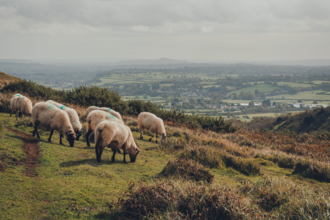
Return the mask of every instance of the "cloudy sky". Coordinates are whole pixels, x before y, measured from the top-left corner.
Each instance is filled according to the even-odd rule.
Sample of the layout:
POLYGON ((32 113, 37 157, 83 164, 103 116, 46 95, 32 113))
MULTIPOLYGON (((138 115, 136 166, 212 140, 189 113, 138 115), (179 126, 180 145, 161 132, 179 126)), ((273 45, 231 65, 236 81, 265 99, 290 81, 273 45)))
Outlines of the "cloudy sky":
POLYGON ((267 60, 330 59, 330 0, 325 0, 0 0, 0 58, 25 59, 102 59, 106 58, 129 59, 154 59, 162 57, 191 60, 267 60))

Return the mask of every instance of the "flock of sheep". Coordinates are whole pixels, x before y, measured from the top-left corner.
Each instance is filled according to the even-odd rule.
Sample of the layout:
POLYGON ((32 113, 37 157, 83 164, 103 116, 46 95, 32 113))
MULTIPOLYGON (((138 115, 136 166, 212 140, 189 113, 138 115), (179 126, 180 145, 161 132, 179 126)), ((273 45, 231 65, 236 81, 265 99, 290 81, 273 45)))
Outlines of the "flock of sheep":
MULTIPOLYGON (((50 135, 47 141, 51 142, 51 138, 55 129, 60 133, 60 144, 63 144, 62 139, 64 136, 72 148, 75 140, 79 140, 82 130, 82 125, 80 122, 77 112, 73 109, 51 100, 44 102, 39 102, 32 106, 31 100, 20 94, 16 94, 11 97, 10 104, 11 112, 10 116, 15 112, 18 119, 22 114, 26 116, 32 116, 32 120, 34 127, 33 136, 37 135, 39 139, 38 128, 40 126, 50 131, 50 135)), ((120 114, 112 109, 105 107, 90 106, 86 109, 87 121, 87 127, 86 138, 87 146, 90 146, 89 137, 94 131, 95 139, 95 149, 97 161, 101 163, 101 156, 105 147, 111 148, 113 152, 112 161, 114 163, 116 152, 122 149, 124 157, 123 161, 126 163, 126 155, 128 152, 131 162, 135 162, 137 156, 140 151, 135 142, 131 131, 129 127, 125 125, 120 114)), ((157 142, 157 135, 159 135, 161 140, 166 138, 166 133, 163 120, 152 113, 146 112, 141 112, 138 117, 138 125, 140 129, 140 138, 143 139, 143 130, 149 130, 153 135, 149 140, 150 142, 156 133, 156 144, 157 142)))

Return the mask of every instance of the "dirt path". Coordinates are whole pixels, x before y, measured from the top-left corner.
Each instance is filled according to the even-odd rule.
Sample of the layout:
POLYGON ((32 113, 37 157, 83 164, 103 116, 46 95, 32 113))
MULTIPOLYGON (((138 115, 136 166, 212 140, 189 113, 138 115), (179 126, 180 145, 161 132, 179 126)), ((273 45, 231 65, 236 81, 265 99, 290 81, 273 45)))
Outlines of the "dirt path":
POLYGON ((30 177, 34 177, 37 176, 37 172, 35 170, 39 162, 38 158, 39 156, 39 150, 38 143, 39 141, 30 135, 24 133, 16 130, 14 130, 8 127, 4 127, 7 129, 16 134, 20 135, 22 139, 24 142, 23 149, 27 156, 27 159, 25 163, 26 164, 25 175, 30 177))

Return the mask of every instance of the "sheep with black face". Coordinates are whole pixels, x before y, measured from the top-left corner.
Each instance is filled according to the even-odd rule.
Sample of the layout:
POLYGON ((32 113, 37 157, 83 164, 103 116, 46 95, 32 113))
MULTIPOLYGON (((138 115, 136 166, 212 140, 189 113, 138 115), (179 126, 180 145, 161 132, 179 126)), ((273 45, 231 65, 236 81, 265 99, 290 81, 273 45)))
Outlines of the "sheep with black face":
POLYGON ((62 110, 49 103, 43 102, 39 102, 34 105, 32 109, 32 121, 34 125, 33 137, 36 133, 38 138, 40 138, 38 131, 38 127, 39 125, 44 128, 51 131, 48 141, 51 142, 51 138, 55 129, 57 131, 60 133, 60 144, 62 144, 62 137, 65 136, 69 143, 72 148, 74 145, 74 141, 76 137, 75 133, 70 121, 68 114, 62 110))
POLYGON ((94 111, 95 110, 99 110, 107 112, 114 116, 122 121, 123 121, 120 113, 110 108, 106 107, 99 107, 95 106, 91 106, 87 108, 86 111, 86 115, 88 116, 90 112, 94 111))
POLYGON ((47 102, 54 105, 55 106, 61 109, 67 113, 68 115, 73 128, 76 134, 76 140, 80 140, 79 139, 81 135, 82 125, 80 122, 79 117, 77 113, 74 109, 70 108, 59 103, 51 100, 48 100, 47 102))
POLYGON ((135 162, 138 154, 142 151, 137 147, 135 142, 131 131, 129 127, 120 123, 114 121, 110 121, 106 120, 101 122, 96 126, 95 131, 95 148, 97 160, 100 164, 101 160, 101 156, 103 151, 105 147, 111 148, 113 152, 112 162, 115 162, 115 156, 117 149, 122 148, 124 157, 122 162, 126 163, 126 153, 128 153, 130 157, 131 162, 135 162))
POLYGON ((149 141, 151 141, 154 136, 155 133, 156 135, 156 144, 157 142, 157 135, 161 136, 160 137, 160 140, 165 140, 166 138, 166 133, 163 120, 155 115, 149 112, 141 112, 138 117, 138 124, 140 131, 140 138, 143 139, 143 133, 144 129, 148 130, 153 134, 149 141))
POLYGON ((99 110, 94 110, 88 114, 87 121, 87 129, 86 138, 87 146, 90 146, 89 137, 93 132, 98 124, 103 121, 107 120, 111 121, 115 121, 119 123, 124 124, 122 120, 120 120, 109 113, 99 110))

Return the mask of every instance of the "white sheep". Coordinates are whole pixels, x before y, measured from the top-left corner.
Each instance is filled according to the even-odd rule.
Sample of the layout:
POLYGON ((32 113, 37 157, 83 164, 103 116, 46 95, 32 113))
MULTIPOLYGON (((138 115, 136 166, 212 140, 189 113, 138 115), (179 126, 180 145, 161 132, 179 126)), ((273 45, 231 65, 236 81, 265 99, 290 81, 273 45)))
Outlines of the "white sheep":
POLYGON ((88 116, 91 111, 97 110, 101 110, 109 113, 122 121, 123 121, 120 113, 116 111, 113 110, 113 109, 106 107, 99 107, 95 106, 91 106, 87 108, 86 111, 86 115, 88 116))
POLYGON ((10 101, 10 105, 11 111, 10 118, 12 115, 14 111, 16 113, 17 112, 16 108, 18 99, 20 98, 18 97, 24 97, 20 94, 16 94, 14 95, 13 95, 10 101))
POLYGON ((116 150, 120 148, 125 152, 123 153, 124 157, 123 162, 126 163, 126 153, 128 153, 130 157, 131 162, 135 162, 138 154, 141 150, 137 147, 135 142, 131 131, 129 127, 120 123, 113 121, 103 121, 96 126, 95 131, 95 149, 97 160, 100 164, 101 160, 101 156, 103 151, 105 147, 111 148, 113 152, 112 162, 115 162, 115 158, 116 150))
POLYGON ((89 113, 87 119, 87 129, 86 138, 87 146, 90 146, 89 138, 90 134, 92 134, 96 127, 99 123, 106 120, 115 121, 119 123, 124 124, 123 121, 115 117, 111 114, 104 111, 98 110, 94 110, 89 113))
POLYGON ((16 114, 17 118, 19 113, 19 117, 22 114, 26 116, 31 116, 32 112, 32 104, 31 100, 24 96, 19 96, 19 98, 17 100, 16 106, 16 110, 18 114, 16 114))
POLYGON ((51 131, 48 141, 51 142, 51 138, 55 129, 57 131, 60 133, 60 144, 62 144, 62 138, 64 134, 66 138, 69 142, 71 147, 75 146, 74 145, 74 141, 76 137, 75 133, 70 121, 68 114, 62 110, 49 103, 43 102, 39 102, 34 105, 32 109, 32 120, 34 127, 33 136, 37 135, 38 139, 40 137, 37 130, 39 125, 44 128, 51 131))
POLYGON ((165 139, 166 139, 166 133, 163 120, 155 115, 151 113, 147 112, 141 112, 138 117, 138 124, 140 131, 140 138, 143 139, 143 133, 144 129, 148 130, 153 134, 149 141, 151 141, 154 136, 155 133, 156 135, 156 144, 157 142, 157 135, 160 135, 160 140, 165 139))
POLYGON ((51 100, 48 100, 47 102, 54 105, 55 106, 61 109, 67 113, 68 115, 73 128, 76 134, 76 140, 80 140, 79 139, 81 135, 82 124, 80 122, 79 117, 77 113, 74 109, 70 108, 59 103, 51 100))

